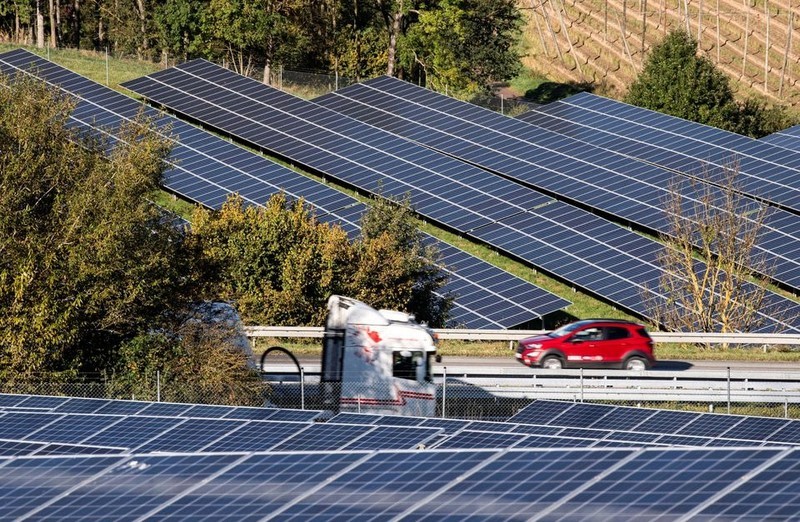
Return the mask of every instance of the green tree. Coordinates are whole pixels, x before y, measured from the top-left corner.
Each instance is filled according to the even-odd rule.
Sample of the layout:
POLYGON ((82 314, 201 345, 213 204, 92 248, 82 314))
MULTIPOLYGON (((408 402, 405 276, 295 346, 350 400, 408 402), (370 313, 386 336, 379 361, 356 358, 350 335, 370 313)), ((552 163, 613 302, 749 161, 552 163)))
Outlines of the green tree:
POLYGON ((410 25, 398 45, 401 67, 400 76, 416 70, 422 76, 426 84, 438 89, 448 88, 454 91, 472 91, 488 89, 492 83, 508 79, 518 74, 521 69, 519 41, 522 17, 515 0, 440 0, 426 9, 419 9, 418 22, 410 25))
POLYGON ((667 35, 663 42, 653 48, 639 76, 631 86, 625 98, 628 103, 678 117, 755 137, 761 137, 786 127, 792 123, 785 109, 781 107, 768 107, 764 101, 750 98, 740 102, 735 99, 728 77, 708 59, 697 54, 697 41, 683 30, 677 30, 667 35))
POLYGON ((110 365, 119 342, 153 326, 168 306, 178 306, 188 285, 187 269, 189 262, 182 249, 180 233, 162 220, 162 213, 148 198, 158 187, 162 173, 162 160, 169 150, 164 140, 149 131, 149 122, 141 120, 118 129, 119 142, 108 156, 104 154, 107 144, 84 141, 65 127, 72 108, 70 102, 40 83, 20 77, 13 81, 0 76, 0 379, 25 378, 36 372, 74 370, 100 370, 110 365))
POLYGON ((365 217, 361 238, 350 240, 341 228, 318 222, 302 201, 291 203, 281 194, 272 197, 263 207, 245 206, 241 198, 232 197, 219 212, 198 209, 193 217, 189 243, 203 255, 201 280, 207 282, 206 294, 235 302, 245 321, 249 323, 292 325, 322 325, 325 316, 327 298, 332 294, 343 294, 364 300, 373 306, 406 310, 435 325, 443 325, 449 312, 450 300, 435 294, 444 282, 443 275, 434 264, 436 253, 423 245, 421 236, 414 226, 407 202, 399 206, 377 200, 365 217))
POLYGON ((172 55, 185 61, 201 54, 205 47, 203 28, 202 24, 207 6, 207 2, 203 0, 167 0, 157 6, 154 12, 154 21, 162 51, 162 55, 167 56, 172 55))

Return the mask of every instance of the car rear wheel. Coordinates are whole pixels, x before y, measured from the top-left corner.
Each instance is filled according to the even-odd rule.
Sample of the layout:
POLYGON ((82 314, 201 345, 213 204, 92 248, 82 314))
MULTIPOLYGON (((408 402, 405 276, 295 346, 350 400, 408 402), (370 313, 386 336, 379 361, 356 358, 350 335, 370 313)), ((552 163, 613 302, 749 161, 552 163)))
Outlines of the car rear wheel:
POLYGON ((558 370, 563 368, 563 363, 562 359, 556 356, 551 355, 544 358, 542 362, 542 367, 546 369, 553 370, 558 370))
POLYGON ((627 359, 624 364, 623 368, 627 370, 638 371, 643 371, 648 369, 648 364, 646 360, 641 357, 635 356, 627 359))

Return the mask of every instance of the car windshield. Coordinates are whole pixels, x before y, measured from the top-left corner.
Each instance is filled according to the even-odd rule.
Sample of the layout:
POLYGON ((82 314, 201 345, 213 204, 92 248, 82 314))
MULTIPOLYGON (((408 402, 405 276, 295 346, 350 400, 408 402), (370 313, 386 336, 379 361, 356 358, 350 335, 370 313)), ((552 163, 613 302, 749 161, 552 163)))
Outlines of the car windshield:
POLYGON ((579 322, 575 322, 563 326, 551 332, 547 335, 551 337, 560 337, 570 333, 581 327, 583 323, 579 322))

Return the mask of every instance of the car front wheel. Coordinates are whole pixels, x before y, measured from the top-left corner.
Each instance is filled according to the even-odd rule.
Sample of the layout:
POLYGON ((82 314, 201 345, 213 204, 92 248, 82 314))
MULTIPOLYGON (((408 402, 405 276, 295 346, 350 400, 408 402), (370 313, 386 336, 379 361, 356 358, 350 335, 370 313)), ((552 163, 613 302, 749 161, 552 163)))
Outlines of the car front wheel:
POLYGON ((553 370, 558 370, 563 368, 563 361, 559 357, 555 356, 546 356, 542 362, 542 367, 546 369, 553 370))
POLYGON ((637 371, 643 371, 648 369, 648 365, 646 360, 641 357, 631 357, 626 360, 624 365, 624 369, 628 370, 637 371))

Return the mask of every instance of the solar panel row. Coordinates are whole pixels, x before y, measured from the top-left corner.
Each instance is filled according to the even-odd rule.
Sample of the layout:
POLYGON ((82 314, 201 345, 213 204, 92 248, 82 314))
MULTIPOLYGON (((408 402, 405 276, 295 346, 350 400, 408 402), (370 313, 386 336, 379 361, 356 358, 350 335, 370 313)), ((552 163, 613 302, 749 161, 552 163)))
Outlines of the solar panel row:
POLYGON ((600 218, 571 206, 553 201, 534 191, 396 137, 203 61, 197 60, 129 82, 125 86, 172 110, 257 146, 283 155, 366 191, 384 190, 389 194, 410 191, 415 208, 422 215, 465 233, 643 316, 650 316, 654 302, 665 298, 656 292, 661 271, 654 261, 660 245, 600 218))
MULTIPOLYGON (((359 234, 361 216, 366 210, 365 206, 347 195, 174 118, 161 115, 153 109, 145 109, 144 114, 156 120, 158 126, 174 143, 164 181, 166 188, 210 208, 218 208, 232 192, 239 193, 249 204, 262 205, 272 194, 283 192, 291 199, 304 198, 316 211, 317 218, 324 222, 339 224, 352 236, 359 234)), ((506 328, 522 324, 568 306, 569 302, 431 236, 425 235, 427 243, 435 245, 443 254, 444 269, 451 279, 445 290, 457 297, 452 316, 452 323, 472 328, 506 328)), ((114 132, 122 123, 136 117, 143 107, 139 102, 91 81, 23 50, 0 54, 0 71, 10 74, 26 71, 55 85, 79 100, 71 118, 72 125, 88 133, 101 133, 113 142, 116 138, 114 132)))
MULTIPOLYGON (((545 106, 524 119, 528 123, 535 117, 545 118, 553 106, 568 108, 567 122, 560 118, 551 125, 530 126, 497 113, 428 90, 391 77, 381 77, 322 96, 314 101, 323 106, 477 165, 524 184, 559 195, 579 204, 586 205, 657 232, 670 234, 671 226, 665 206, 670 197, 670 190, 681 177, 659 167, 661 157, 679 158, 677 151, 666 154, 660 149, 658 158, 649 157, 643 144, 653 132, 644 133, 631 122, 617 120, 617 127, 638 138, 634 140, 604 133, 602 122, 614 120, 604 112, 595 112, 582 133, 576 133, 572 106, 562 102, 545 106)), ((769 267, 768 275, 794 288, 800 287, 800 216, 771 207, 755 251, 766 260, 769 267)), ((708 191, 722 201, 721 190, 709 185, 693 185, 683 182, 682 190, 683 215, 689 215, 696 201, 702 200, 708 191)), ((766 181, 778 167, 753 159, 738 168, 764 174, 749 181, 768 190, 766 181)), ((774 181, 784 197, 792 192, 784 183, 774 181)), ((743 197, 742 206, 757 208, 758 202, 743 197)), ((662 140, 674 144, 680 141, 672 134, 662 140)), ((607 106, 616 102, 595 96, 607 106)), ((669 165, 674 168, 685 169, 687 165, 669 165)), ((796 191, 800 199, 800 182, 796 191)), ((698 170, 697 160, 692 169, 698 170)))
POLYGON ((0 518, 79 520, 91 519, 250 520, 270 519, 291 520, 370 519, 429 520, 540 520, 657 519, 707 520, 714 517, 781 520, 794 518, 800 505, 800 491, 794 478, 800 470, 800 453, 783 449, 699 449, 653 448, 640 450, 610 449, 452 451, 448 450, 366 452, 151 455, 49 457, 19 457, 0 460, 0 518))

